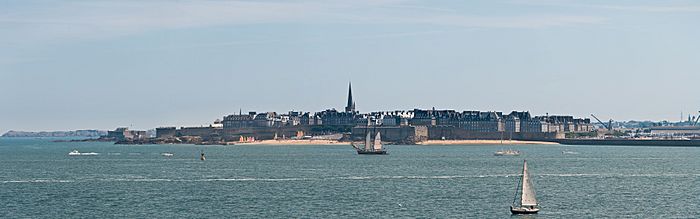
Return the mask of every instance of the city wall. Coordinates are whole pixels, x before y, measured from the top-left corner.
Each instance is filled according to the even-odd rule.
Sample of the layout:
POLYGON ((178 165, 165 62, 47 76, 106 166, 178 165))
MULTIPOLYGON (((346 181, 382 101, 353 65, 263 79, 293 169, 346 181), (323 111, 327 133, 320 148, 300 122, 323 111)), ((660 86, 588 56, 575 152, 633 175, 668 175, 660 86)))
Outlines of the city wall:
POLYGON ((427 140, 427 129, 423 126, 416 127, 410 126, 403 126, 371 127, 368 129, 365 127, 361 127, 359 126, 352 129, 352 137, 351 137, 353 141, 364 141, 367 131, 371 133, 373 139, 376 134, 374 133, 381 133, 381 137, 383 141, 394 142, 398 143, 411 144, 417 141, 427 140))
POLYGON ((628 139, 560 139, 556 141, 561 144, 568 145, 601 145, 624 146, 660 146, 683 147, 700 147, 700 140, 650 140, 628 139))
POLYGON ((516 132, 512 133, 506 132, 477 132, 453 127, 443 126, 445 127, 437 126, 427 127, 428 131, 428 140, 442 140, 443 138, 446 140, 498 140, 502 139, 523 140, 547 140, 564 138, 564 133, 546 132, 516 132))
MULTIPOLYGON (((426 140, 497 140, 501 139, 524 140, 551 140, 565 138, 563 133, 544 132, 538 133, 520 132, 516 133, 502 132, 479 132, 447 126, 380 126, 368 128, 374 138, 376 132, 381 133, 383 141, 408 144, 426 140)), ((257 140, 267 140, 276 138, 291 138, 301 136, 332 134, 325 132, 319 132, 316 126, 290 126, 286 127, 257 127, 230 129, 206 127, 160 128, 157 129, 157 138, 161 139, 185 136, 198 136, 207 141, 238 141, 241 136, 248 138, 253 137, 257 140)), ((358 126, 351 129, 350 139, 354 141, 363 141, 366 136, 367 127, 358 126)))
POLYGON ((212 140, 238 141, 241 136, 248 138, 252 137, 258 140, 265 140, 274 139, 275 135, 279 138, 284 138, 282 137, 290 138, 299 134, 305 135, 310 134, 316 134, 311 132, 311 126, 293 126, 291 127, 256 127, 246 128, 228 129, 208 127, 185 127, 177 129, 175 128, 160 128, 156 129, 156 137, 161 139, 185 136, 198 136, 207 141, 212 140))

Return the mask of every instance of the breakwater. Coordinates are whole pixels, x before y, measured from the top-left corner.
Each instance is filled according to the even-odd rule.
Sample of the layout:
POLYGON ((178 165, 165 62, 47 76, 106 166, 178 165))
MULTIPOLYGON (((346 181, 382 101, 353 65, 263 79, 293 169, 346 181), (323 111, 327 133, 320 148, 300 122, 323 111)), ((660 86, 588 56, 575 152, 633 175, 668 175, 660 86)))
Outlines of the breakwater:
POLYGON ((621 146, 658 146, 681 147, 700 147, 700 140, 657 140, 659 139, 651 140, 627 139, 557 139, 552 141, 565 145, 598 145, 621 146))

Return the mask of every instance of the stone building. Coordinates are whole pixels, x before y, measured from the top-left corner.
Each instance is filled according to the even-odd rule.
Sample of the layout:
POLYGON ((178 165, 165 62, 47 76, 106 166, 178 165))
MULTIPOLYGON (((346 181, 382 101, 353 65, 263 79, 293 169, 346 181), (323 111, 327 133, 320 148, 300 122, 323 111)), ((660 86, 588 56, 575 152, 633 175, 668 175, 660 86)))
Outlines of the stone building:
POLYGON ((275 127, 277 126, 276 122, 277 118, 278 120, 277 113, 273 112, 267 112, 263 113, 257 113, 253 119, 253 127, 275 127))
MULTIPOLYGON (((353 126, 358 123, 357 119, 363 119, 354 112, 340 112, 334 109, 330 109, 320 112, 316 113, 316 115, 320 121, 316 123, 319 125, 334 126, 353 126)), ((359 122, 362 124, 367 124, 365 123, 359 122)))
POLYGON ((222 122, 223 124, 223 128, 225 129, 229 129, 244 128, 253 127, 253 120, 255 116, 258 113, 254 112, 250 112, 247 114, 229 115, 225 116, 222 122))
POLYGON ((437 125, 437 119, 436 115, 443 115, 448 114, 455 111, 451 110, 447 110, 437 111, 435 109, 431 110, 427 110, 415 109, 413 111, 413 118, 411 118, 409 124, 413 126, 433 126, 437 125))
POLYGON ((504 131, 505 125, 502 119, 502 113, 498 112, 491 112, 469 111, 463 111, 457 118, 457 127, 470 131, 479 132, 500 132, 504 131))
POLYGON ((501 112, 491 112, 469 111, 457 112, 453 110, 428 110, 414 109, 413 113, 414 117, 410 120, 410 124, 414 126, 437 126, 454 127, 471 131, 480 132, 496 132, 504 130, 504 126, 501 112))
POLYGON ((520 118, 515 115, 511 114, 504 116, 504 131, 510 133, 517 133, 521 132, 521 122, 520 118))
POLYGON ((125 140, 134 140, 145 139, 149 137, 146 131, 139 131, 129 130, 129 129, 125 127, 122 127, 118 128, 113 131, 108 131, 107 135, 106 137, 120 141, 125 140))

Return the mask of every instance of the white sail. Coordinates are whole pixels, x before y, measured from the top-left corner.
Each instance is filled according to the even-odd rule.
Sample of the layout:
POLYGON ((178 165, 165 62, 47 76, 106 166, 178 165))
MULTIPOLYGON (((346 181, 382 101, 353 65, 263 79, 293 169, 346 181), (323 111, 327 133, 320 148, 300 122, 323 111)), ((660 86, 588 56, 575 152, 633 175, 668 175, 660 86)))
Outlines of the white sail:
POLYGON ((537 205, 537 201, 535 195, 534 189, 530 180, 530 178, 528 173, 527 164, 525 160, 523 168, 522 182, 522 186, 521 206, 535 206, 537 205))
POLYGON ((374 140, 374 150, 376 151, 380 151, 382 149, 381 138, 380 132, 377 132, 377 133, 374 140))
POLYGON ((368 130, 367 133, 365 143, 365 150, 369 151, 371 148, 371 138, 370 133, 368 130))

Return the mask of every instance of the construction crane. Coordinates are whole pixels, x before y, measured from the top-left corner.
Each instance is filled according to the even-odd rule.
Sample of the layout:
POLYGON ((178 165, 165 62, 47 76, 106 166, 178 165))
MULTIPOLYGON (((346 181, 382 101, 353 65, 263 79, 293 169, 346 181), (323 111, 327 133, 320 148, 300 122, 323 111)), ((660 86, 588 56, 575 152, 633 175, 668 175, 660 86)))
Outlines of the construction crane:
MULTIPOLYGON (((699 115, 694 122, 692 126, 696 126, 698 122, 699 119, 700 121, 700 115, 699 115)), ((697 112, 700 113, 700 111, 697 112)))
POLYGON ((607 125, 595 116, 592 113, 591 116, 595 119, 604 127, 609 131, 612 131, 612 120, 613 122, 612 118, 607 125))

